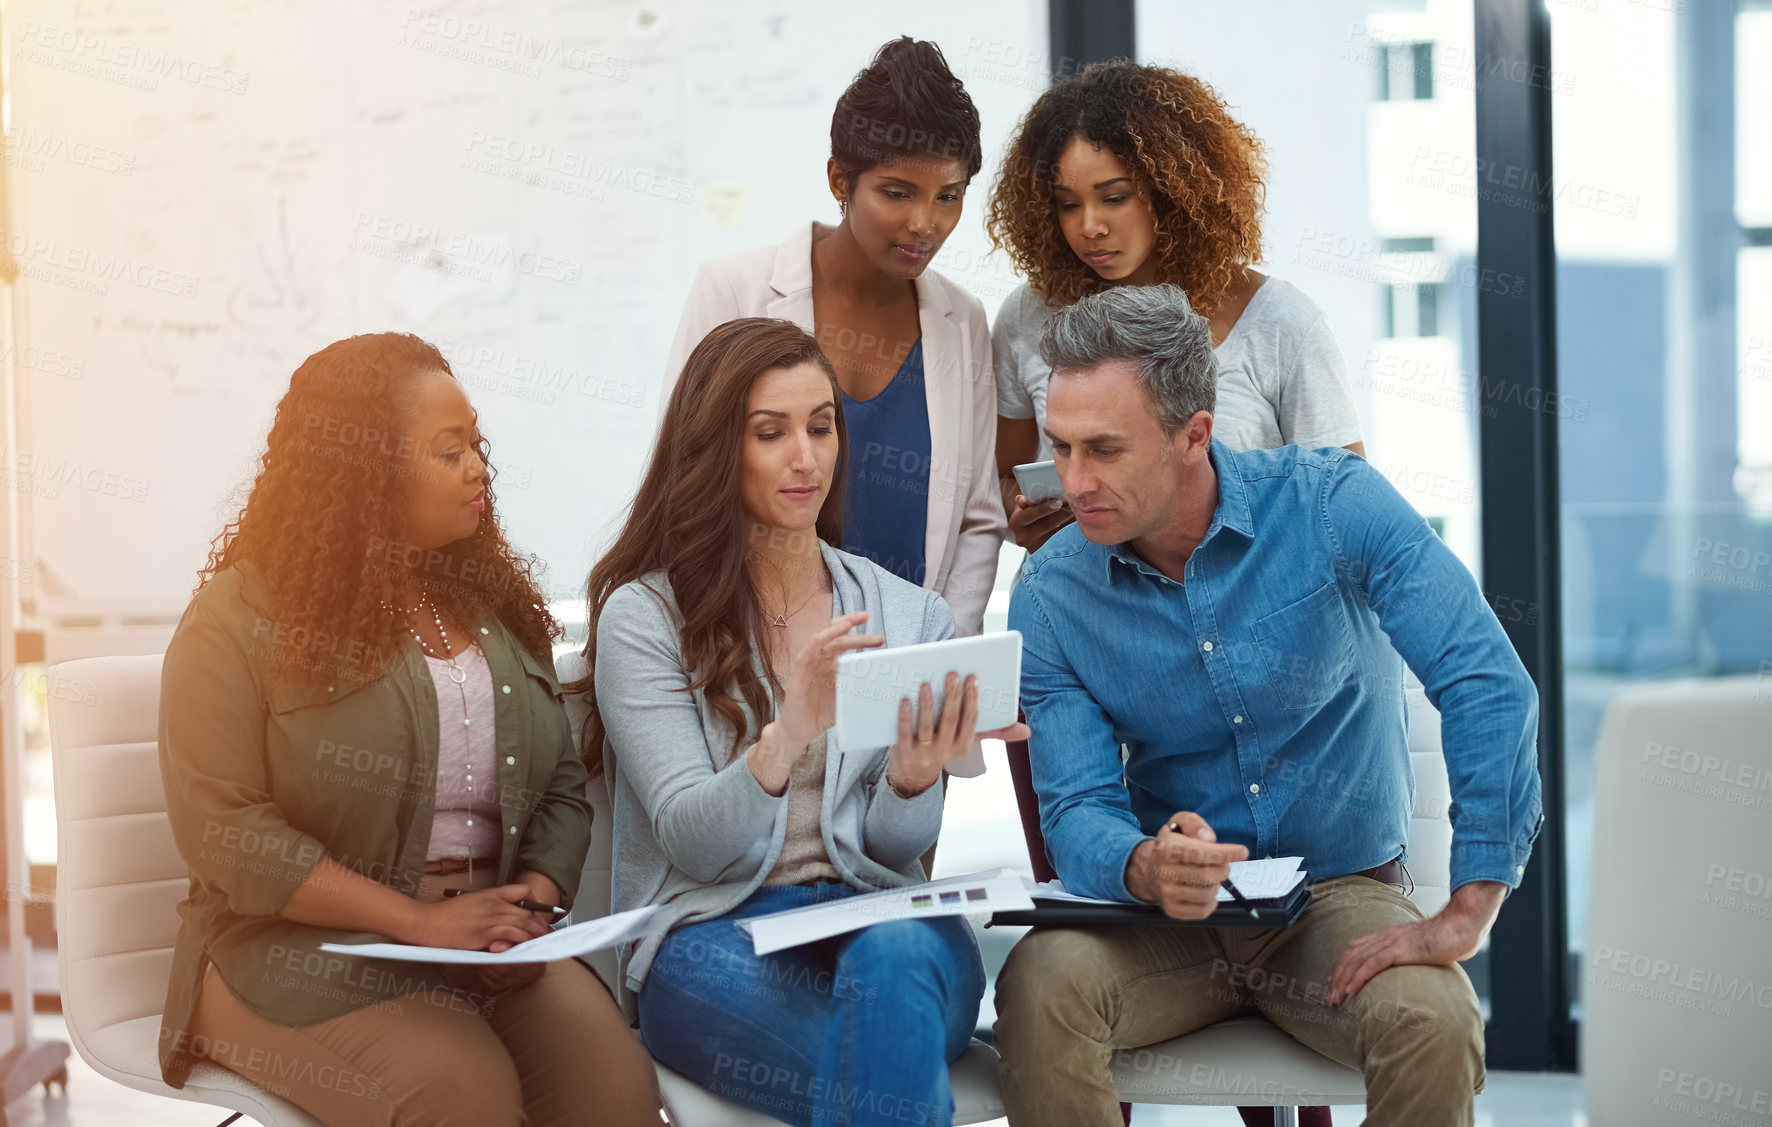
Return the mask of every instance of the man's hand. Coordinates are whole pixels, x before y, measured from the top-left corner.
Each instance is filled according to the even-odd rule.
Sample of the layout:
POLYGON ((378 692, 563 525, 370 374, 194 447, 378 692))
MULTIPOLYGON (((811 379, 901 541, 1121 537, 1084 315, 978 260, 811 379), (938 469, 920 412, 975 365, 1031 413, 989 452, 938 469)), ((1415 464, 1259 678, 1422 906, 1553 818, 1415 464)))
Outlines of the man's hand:
POLYGON ((1194 920, 1208 917, 1217 907, 1217 888, 1228 875, 1230 863, 1247 859, 1247 847, 1217 843, 1214 831, 1197 813, 1179 812, 1169 820, 1176 830, 1165 827, 1155 837, 1140 844, 1132 853, 1125 876, 1126 887, 1137 899, 1157 905, 1171 918, 1194 920))
POLYGON ((1375 975, 1393 966, 1414 965, 1451 966, 1474 955, 1496 917, 1507 887, 1499 882, 1473 881, 1460 886, 1442 911, 1429 919, 1392 926, 1353 941, 1338 961, 1330 977, 1326 1001, 1331 1005, 1340 1005, 1356 996, 1375 975))

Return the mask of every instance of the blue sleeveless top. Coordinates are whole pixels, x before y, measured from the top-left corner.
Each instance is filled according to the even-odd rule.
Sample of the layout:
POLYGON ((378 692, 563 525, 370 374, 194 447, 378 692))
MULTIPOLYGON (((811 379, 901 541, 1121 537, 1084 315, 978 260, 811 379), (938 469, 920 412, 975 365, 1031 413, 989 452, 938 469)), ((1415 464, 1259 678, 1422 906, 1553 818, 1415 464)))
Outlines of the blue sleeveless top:
POLYGON ((918 586, 923 584, 926 569, 925 544, 930 473, 931 439, 926 397, 922 345, 920 337, 886 387, 870 400, 856 400, 844 392, 842 405, 849 447, 841 549, 862 556, 918 586))

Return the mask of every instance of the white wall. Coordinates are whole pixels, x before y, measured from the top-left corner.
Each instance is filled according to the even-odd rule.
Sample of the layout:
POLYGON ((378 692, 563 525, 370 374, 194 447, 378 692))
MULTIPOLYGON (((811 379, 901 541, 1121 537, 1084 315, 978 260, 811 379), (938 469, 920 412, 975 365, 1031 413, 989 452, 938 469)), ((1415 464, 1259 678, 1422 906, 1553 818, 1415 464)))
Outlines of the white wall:
POLYGON ((885 8, 796 1, 555 4, 518 0, 445 4, 151 0, 124 5, 16 0, 8 9, 7 246, 24 273, 13 290, 15 338, 6 342, 20 381, 20 437, 5 461, 22 503, 26 599, 42 611, 85 605, 177 611, 209 542, 234 509, 288 376, 307 354, 350 333, 403 328, 441 343, 482 414, 500 472, 500 502, 513 540, 545 559, 554 591, 574 591, 636 482, 657 416, 659 372, 691 273, 703 257, 777 240, 800 222, 836 219, 823 176, 834 99, 882 42, 903 32, 937 41, 967 83, 983 117, 987 166, 969 194, 965 220, 934 266, 974 289, 992 310, 1014 283, 1003 263, 984 259, 983 203, 1004 138, 1045 81, 1045 5, 1038 0, 912 0, 885 8))

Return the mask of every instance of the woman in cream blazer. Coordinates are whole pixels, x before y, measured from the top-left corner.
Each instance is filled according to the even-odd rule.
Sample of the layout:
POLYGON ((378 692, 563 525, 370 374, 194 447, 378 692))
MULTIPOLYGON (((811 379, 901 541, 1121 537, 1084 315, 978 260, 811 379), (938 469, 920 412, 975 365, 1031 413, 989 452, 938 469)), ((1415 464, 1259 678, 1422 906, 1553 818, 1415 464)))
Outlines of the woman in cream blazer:
MULTIPOLYGON (((833 120, 829 183, 844 215, 838 227, 808 222, 783 243, 707 261, 695 277, 671 351, 664 390, 668 397, 689 354, 712 328, 736 318, 759 316, 788 320, 815 336, 838 368, 855 455, 850 462, 849 519, 893 521, 900 544, 910 538, 912 548, 889 559, 849 544, 855 525, 846 524, 844 546, 941 595, 954 613, 959 635, 977 634, 994 581, 1006 523, 995 473, 996 406, 989 326, 978 299, 926 266, 958 221, 964 189, 981 164, 976 110, 933 45, 902 39, 887 44, 839 100, 833 120), (905 536, 916 528, 898 501, 924 500, 920 535, 905 536), (880 333, 876 346, 864 326, 902 321, 904 328, 880 333), (869 439, 862 415, 872 409, 884 439, 869 439), (893 485, 858 495, 883 478, 893 485), (909 326, 915 296, 915 340, 909 326)), ((976 755, 955 765, 954 774, 976 775, 984 766, 976 755)))

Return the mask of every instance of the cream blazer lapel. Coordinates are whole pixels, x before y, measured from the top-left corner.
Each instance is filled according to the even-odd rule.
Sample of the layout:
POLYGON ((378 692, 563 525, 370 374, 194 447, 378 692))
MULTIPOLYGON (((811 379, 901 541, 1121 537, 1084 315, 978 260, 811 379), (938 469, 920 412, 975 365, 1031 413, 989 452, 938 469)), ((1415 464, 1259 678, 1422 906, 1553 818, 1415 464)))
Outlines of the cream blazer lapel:
MULTIPOLYGON (((960 448, 963 428, 956 424, 963 408, 962 333, 954 322, 946 288, 926 272, 915 280, 925 379, 926 404, 931 437, 931 462, 925 536, 926 588, 940 590, 948 569, 950 550, 955 538, 966 495, 961 479, 966 476, 960 448)), ((776 248, 769 284, 772 295, 765 306, 765 316, 789 320, 816 336, 810 258, 813 227, 809 223, 776 248)))
POLYGON ((792 321, 807 332, 816 336, 810 255, 812 227, 809 223, 800 228, 798 232, 777 247, 773 260, 768 284, 771 292, 764 309, 764 316, 792 321))
POLYGON ((962 455, 961 441, 971 430, 965 425, 964 376, 962 369, 963 337, 945 288, 927 271, 915 280, 919 311, 927 409, 931 440, 931 452, 925 541, 926 587, 944 591, 968 491, 966 460, 962 455))

